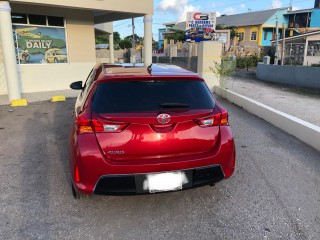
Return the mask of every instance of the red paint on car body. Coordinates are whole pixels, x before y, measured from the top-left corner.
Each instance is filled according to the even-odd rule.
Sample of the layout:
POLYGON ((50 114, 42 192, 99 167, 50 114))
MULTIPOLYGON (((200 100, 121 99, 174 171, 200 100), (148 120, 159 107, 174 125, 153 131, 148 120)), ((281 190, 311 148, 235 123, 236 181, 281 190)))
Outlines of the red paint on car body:
MULTIPOLYGON (((122 87, 121 83, 133 82, 148 83, 154 89, 153 83, 161 86, 171 81, 179 86, 179 81, 205 82, 197 75, 181 68, 162 65, 154 65, 148 68, 140 67, 125 68, 121 66, 105 65, 99 65, 94 68, 88 78, 82 91, 77 100, 70 137, 70 167, 73 184, 76 190, 84 194, 92 194, 99 179, 104 176, 127 174, 142 174, 193 169, 215 165, 220 166, 224 174, 224 178, 228 178, 233 174, 235 166, 235 146, 233 136, 228 121, 228 112, 219 105, 212 95, 210 96, 215 105, 211 108, 199 109, 189 109, 184 106, 173 108, 167 103, 163 103, 166 108, 159 110, 152 110, 129 112, 99 112, 94 110, 93 103, 97 104, 94 99, 99 85, 109 83, 116 83, 115 88, 122 87), (157 117, 161 114, 165 114, 161 123, 157 117)), ((198 98, 190 94, 189 98, 198 98)))

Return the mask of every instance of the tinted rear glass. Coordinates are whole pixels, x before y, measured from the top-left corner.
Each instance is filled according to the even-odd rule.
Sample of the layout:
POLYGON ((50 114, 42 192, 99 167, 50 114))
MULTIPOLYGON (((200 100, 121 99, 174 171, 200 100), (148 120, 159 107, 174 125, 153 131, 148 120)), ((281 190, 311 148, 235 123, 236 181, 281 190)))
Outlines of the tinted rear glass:
POLYGON ((95 113, 110 113, 133 112, 154 111, 176 109, 212 109, 214 106, 214 100, 205 84, 199 81, 178 81, 144 82, 106 82, 98 85, 92 102, 92 108, 95 113), (166 103, 172 104, 173 103, 187 105, 183 107, 170 107, 169 109, 160 105, 166 103))

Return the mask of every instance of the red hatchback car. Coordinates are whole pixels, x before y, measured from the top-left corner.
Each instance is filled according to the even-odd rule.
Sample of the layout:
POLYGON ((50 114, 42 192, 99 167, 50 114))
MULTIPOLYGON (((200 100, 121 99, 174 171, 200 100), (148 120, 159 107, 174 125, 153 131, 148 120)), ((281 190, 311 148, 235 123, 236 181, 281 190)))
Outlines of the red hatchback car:
POLYGON ((84 85, 80 82, 71 83, 70 88, 82 90, 76 101, 72 130, 70 137, 70 164, 73 194, 77 199, 82 194, 100 194, 151 193, 177 190, 206 185, 211 185, 232 175, 235 167, 235 148, 233 136, 228 121, 228 112, 218 104, 202 78, 196 74, 176 66, 159 64, 146 67, 101 64, 96 66, 89 75, 84 85))

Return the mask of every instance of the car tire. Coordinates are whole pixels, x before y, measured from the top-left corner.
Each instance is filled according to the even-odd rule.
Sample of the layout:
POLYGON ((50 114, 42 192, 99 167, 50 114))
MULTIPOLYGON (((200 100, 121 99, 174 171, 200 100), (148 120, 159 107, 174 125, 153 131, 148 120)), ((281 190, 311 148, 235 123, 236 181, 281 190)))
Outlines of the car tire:
POLYGON ((80 194, 75 188, 72 182, 71 181, 71 186, 72 194, 75 199, 80 199, 80 194))
POLYGON ((75 199, 78 200, 82 198, 89 198, 93 196, 91 195, 83 194, 77 191, 74 186, 72 182, 71 181, 72 194, 75 199))

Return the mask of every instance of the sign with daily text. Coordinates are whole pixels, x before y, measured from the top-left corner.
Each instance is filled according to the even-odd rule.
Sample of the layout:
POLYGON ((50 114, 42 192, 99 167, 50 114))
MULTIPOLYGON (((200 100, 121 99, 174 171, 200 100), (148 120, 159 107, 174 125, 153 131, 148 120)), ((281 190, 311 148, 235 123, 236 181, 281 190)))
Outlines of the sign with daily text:
POLYGON ((17 45, 17 58, 20 64, 35 64, 58 63, 67 63, 66 39, 65 30, 64 28, 52 27, 42 27, 30 25, 26 26, 18 25, 13 25, 13 29, 15 33, 17 45))

